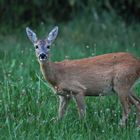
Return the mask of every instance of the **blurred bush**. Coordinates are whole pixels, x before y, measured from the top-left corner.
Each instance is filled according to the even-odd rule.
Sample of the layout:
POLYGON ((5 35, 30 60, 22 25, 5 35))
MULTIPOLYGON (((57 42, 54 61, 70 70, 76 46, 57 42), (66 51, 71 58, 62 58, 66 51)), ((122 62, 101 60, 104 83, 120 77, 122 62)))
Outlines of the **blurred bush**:
POLYGON ((96 0, 39 0, 21 0, 23 1, 17 0, 0 0, 0 24, 6 24, 14 26, 18 26, 21 24, 28 23, 36 25, 42 21, 42 22, 46 22, 52 19, 58 21, 67 21, 76 16, 77 14, 85 12, 91 12, 95 11, 95 10, 99 12, 106 11, 111 12, 115 12, 123 18, 128 22, 133 21, 139 21, 140 19, 140 1, 138 0, 116 0, 118 1, 110 0, 104 0, 100 1, 96 0))

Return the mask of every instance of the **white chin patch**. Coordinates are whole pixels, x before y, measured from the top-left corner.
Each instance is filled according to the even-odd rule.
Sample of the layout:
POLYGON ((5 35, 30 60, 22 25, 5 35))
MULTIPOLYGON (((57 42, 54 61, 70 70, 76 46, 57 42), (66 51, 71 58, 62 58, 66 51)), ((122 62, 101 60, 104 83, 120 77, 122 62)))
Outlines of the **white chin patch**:
POLYGON ((40 61, 45 61, 47 59, 43 59, 39 58, 40 61))

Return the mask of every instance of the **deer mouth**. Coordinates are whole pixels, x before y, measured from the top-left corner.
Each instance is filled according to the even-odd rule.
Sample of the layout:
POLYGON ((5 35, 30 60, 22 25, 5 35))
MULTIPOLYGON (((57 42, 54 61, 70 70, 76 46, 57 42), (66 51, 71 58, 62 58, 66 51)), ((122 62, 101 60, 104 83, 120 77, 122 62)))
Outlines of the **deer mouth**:
POLYGON ((39 58, 40 61, 44 61, 48 59, 45 59, 39 58))

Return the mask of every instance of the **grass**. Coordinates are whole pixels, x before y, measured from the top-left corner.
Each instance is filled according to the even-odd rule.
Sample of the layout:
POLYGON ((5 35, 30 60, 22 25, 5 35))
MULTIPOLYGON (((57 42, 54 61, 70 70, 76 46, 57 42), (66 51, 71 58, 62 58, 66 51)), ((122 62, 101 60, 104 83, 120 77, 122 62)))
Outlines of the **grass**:
MULTIPOLYGON (((36 59, 32 45, 27 38, 24 29, 20 32, 14 33, 15 34, 0 35, 0 78, 0 140, 32 139, 65 140, 102 140, 126 140, 133 139, 138 140, 140 137, 140 132, 135 126, 135 108, 131 113, 128 124, 128 127, 124 129, 119 126, 119 121, 121 117, 121 107, 117 97, 116 96, 100 97, 94 97, 86 98, 87 108, 87 115, 85 119, 81 120, 78 119, 78 114, 74 102, 71 102, 69 109, 63 120, 59 122, 55 122, 53 118, 57 116, 58 98, 53 92, 51 88, 47 82, 45 82, 40 72, 38 63, 36 59)), ((106 53, 124 51, 133 53, 135 56, 140 57, 140 50, 139 46, 140 42, 140 25, 134 25, 128 26, 122 21, 118 19, 114 21, 111 18, 96 20, 92 17, 90 17, 86 20, 81 17, 79 19, 75 19, 71 22, 67 24, 59 24, 60 32, 56 41, 51 50, 53 61, 60 61, 66 58, 70 59, 74 59, 94 56, 106 53)), ((39 36, 43 36, 50 30, 52 26, 47 28, 42 24, 37 30, 39 36)), ((140 90, 140 86, 138 83, 135 87, 135 91, 139 94, 140 90)))

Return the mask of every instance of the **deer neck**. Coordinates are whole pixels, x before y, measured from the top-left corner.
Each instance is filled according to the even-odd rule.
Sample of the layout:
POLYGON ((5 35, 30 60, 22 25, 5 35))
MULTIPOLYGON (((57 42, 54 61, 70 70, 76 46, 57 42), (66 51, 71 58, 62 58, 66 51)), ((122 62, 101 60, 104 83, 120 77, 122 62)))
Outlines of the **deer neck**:
POLYGON ((55 86, 57 81, 56 77, 55 64, 54 62, 48 61, 47 60, 45 61, 38 62, 40 63, 40 67, 43 75, 45 79, 49 82, 50 82, 50 85, 51 83, 54 87, 55 86))

